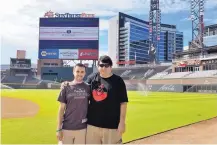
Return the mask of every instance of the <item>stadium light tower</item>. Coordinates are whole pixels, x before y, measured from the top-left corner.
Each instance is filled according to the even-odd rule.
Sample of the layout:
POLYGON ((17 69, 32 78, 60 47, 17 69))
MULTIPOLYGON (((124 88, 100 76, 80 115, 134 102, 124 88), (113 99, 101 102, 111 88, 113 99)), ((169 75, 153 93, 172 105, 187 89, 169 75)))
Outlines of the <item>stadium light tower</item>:
POLYGON ((192 28, 192 40, 190 49, 191 48, 195 48, 199 49, 198 48, 202 49, 203 52, 203 42, 204 26, 204 0, 191 0, 191 12, 192 28))
POLYGON ((150 0, 150 5, 149 22, 149 39, 150 45, 149 43, 150 50, 152 50, 154 46, 155 50, 155 52, 156 52, 154 56, 155 57, 154 59, 155 61, 153 62, 158 61, 158 46, 160 38, 161 26, 161 13, 159 5, 159 0, 150 0))

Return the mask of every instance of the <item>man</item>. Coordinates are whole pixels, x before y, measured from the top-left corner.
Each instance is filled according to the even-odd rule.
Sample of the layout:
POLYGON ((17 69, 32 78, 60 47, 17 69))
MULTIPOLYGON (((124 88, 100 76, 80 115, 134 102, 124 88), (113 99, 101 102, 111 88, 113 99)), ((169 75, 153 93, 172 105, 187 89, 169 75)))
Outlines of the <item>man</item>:
POLYGON ((56 134, 59 141, 62 141, 63 144, 85 144, 86 130, 87 125, 86 123, 87 119, 86 119, 88 104, 88 99, 90 95, 90 88, 87 84, 83 82, 83 79, 85 75, 85 67, 84 65, 79 63, 74 66, 73 71, 74 79, 72 82, 68 82, 68 85, 61 87, 61 91, 59 95, 58 100, 60 103, 58 118, 57 132, 56 134))
POLYGON ((125 123, 127 104, 128 100, 126 88, 125 84, 122 78, 112 73, 112 67, 113 63, 110 57, 105 55, 100 57, 98 61, 98 68, 99 72, 93 74, 88 77, 87 82, 91 86, 92 96, 89 103, 87 116, 88 120, 87 132, 86 141, 87 144, 117 144, 122 143, 122 135, 125 131, 125 123))

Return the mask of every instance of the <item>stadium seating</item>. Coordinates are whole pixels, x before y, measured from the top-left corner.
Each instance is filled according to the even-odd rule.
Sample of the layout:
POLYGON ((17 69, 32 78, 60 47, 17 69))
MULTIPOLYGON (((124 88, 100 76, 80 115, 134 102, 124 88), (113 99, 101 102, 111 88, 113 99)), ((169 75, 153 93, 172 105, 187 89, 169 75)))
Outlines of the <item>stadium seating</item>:
POLYGON ((217 70, 210 70, 206 71, 199 71, 192 73, 191 73, 184 78, 194 78, 209 77, 217 77, 217 70))
POLYGON ((178 72, 174 73, 171 73, 160 78, 163 79, 169 79, 178 78, 182 78, 191 73, 192 72, 178 72))
POLYGON ((204 71, 188 72, 178 72, 172 73, 164 72, 158 73, 150 78, 151 79, 169 79, 184 78, 197 78, 212 77, 217 77, 217 70, 207 70, 209 71, 204 71))
POLYGON ((168 72, 162 72, 158 73, 150 78, 148 79, 161 79, 165 76, 169 74, 168 72))
POLYGON ((6 76, 2 81, 2 83, 11 83, 18 84, 22 84, 25 77, 23 76, 6 76))
POLYGON ((137 79, 145 79, 149 78, 157 73, 161 72, 167 69, 168 69, 169 72, 170 70, 168 66, 153 66, 151 67, 129 68, 116 68, 112 70, 114 74, 121 76, 124 80, 137 79))
POLYGON ((37 84, 41 81, 40 80, 32 77, 27 77, 26 82, 25 80, 25 84, 37 84))
POLYGON ((12 87, 2 84, 0 84, 0 88, 3 89, 14 89, 12 87))
POLYGON ((5 78, 5 77, 6 76, 1 74, 1 81, 5 78))

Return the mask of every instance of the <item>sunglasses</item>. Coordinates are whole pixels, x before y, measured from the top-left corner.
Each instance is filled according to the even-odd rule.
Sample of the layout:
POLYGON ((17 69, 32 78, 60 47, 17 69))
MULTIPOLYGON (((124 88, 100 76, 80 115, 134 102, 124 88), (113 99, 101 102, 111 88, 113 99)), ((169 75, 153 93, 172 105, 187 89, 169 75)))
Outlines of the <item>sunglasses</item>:
POLYGON ((100 64, 98 65, 102 68, 104 67, 107 68, 111 66, 108 64, 100 64))

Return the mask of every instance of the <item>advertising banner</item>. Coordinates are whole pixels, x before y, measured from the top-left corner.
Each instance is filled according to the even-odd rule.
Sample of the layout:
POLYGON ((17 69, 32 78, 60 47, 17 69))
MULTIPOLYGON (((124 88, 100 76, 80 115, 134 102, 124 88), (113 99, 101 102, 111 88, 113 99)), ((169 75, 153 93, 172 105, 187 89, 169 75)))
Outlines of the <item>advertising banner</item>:
POLYGON ((59 59, 78 59, 78 50, 76 49, 59 49, 59 59))
POLYGON ((42 40, 98 40, 98 27, 40 27, 40 34, 39 39, 42 40))
POLYGON ((59 57, 59 50, 57 49, 39 49, 39 59, 58 59, 59 57))
POLYGON ((94 49, 79 49, 79 58, 77 59, 84 60, 89 60, 87 59, 94 60, 94 59, 97 60, 98 58, 98 50, 94 49))

